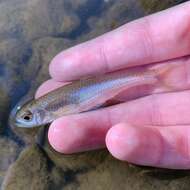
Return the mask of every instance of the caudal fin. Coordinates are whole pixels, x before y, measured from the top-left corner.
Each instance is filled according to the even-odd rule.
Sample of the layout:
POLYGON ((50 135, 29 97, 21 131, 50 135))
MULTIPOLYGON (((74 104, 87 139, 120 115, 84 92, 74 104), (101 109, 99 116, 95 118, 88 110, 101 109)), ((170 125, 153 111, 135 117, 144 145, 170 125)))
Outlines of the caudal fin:
POLYGON ((158 82, 170 90, 174 88, 174 87, 167 79, 167 75, 168 77, 171 71, 172 73, 173 68, 177 66, 171 63, 162 63, 164 64, 159 64, 148 67, 148 70, 152 72, 154 72, 155 77, 157 78, 158 82))

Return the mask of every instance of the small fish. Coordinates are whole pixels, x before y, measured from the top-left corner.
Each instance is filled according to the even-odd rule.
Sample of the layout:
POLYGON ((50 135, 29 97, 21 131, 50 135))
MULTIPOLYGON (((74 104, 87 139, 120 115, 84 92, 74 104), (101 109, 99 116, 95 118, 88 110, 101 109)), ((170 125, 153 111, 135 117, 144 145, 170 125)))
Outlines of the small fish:
POLYGON ((37 99, 27 102, 23 106, 19 106, 15 108, 16 110, 14 116, 12 116, 12 120, 16 126, 20 127, 29 128, 35 127, 47 124, 62 116, 84 112, 92 110, 103 105, 107 101, 112 99, 123 91, 129 88, 141 85, 150 85, 154 84, 159 81, 159 76, 164 73, 169 69, 167 65, 159 67, 147 67, 133 68, 126 70, 117 71, 112 73, 108 73, 101 76, 97 76, 91 77, 84 79, 78 80, 57 89, 37 99))

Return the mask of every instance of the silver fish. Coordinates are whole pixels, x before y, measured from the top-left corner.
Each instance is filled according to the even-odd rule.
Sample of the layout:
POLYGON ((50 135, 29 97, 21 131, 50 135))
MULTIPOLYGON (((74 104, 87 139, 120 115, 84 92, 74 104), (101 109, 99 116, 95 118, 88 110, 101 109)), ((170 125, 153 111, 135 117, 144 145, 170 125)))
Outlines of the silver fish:
POLYGON ((12 116, 14 124, 19 127, 31 128, 51 123, 53 121, 62 116, 73 114, 77 114, 83 112, 89 111, 102 105, 107 101, 112 99, 120 93, 125 90, 132 87, 142 85, 147 85, 156 83, 159 79, 160 74, 165 73, 168 69, 167 65, 162 67, 150 67, 134 68, 105 74, 101 76, 97 76, 91 77, 84 79, 78 80, 57 89, 37 99, 30 101, 22 106, 15 108, 16 112, 14 116, 12 116))

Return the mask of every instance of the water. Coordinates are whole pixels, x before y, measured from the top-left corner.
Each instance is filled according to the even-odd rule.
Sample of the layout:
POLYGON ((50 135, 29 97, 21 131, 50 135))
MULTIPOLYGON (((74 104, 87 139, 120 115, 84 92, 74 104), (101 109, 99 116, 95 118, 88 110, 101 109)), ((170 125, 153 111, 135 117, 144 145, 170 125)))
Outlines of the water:
POLYGON ((141 174, 144 169, 136 167, 130 167, 125 163, 120 162, 112 158, 105 150, 97 151, 74 155, 62 155, 54 152, 48 144, 44 131, 17 129, 8 125, 9 112, 23 96, 31 96, 42 82, 49 78, 48 67, 50 61, 60 51, 74 45, 97 36, 113 29, 127 22, 143 16, 177 4, 184 1, 167 0, 162 2, 150 0, 103 0, 59 0, 55 1, 51 0, 0 0, 0 148, 0 184, 4 182, 3 189, 25 189, 26 185, 32 189, 104 189, 180 189, 178 188, 187 189, 190 185, 188 172, 167 172, 159 174, 160 177, 152 177, 141 174), (7 172, 8 168, 13 163, 13 167, 7 172), (35 144, 40 141, 40 146, 35 144))

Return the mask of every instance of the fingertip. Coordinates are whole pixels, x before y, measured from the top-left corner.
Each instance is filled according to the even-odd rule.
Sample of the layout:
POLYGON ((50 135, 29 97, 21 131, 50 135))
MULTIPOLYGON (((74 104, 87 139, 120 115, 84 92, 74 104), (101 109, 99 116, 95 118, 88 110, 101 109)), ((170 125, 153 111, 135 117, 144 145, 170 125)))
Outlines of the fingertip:
POLYGON ((49 80, 48 80, 42 83, 38 88, 35 94, 35 98, 38 98, 44 95, 50 91, 51 87, 50 83, 51 84, 52 83, 51 79, 49 80))
POLYGON ((106 133, 100 129, 99 129, 85 125, 85 124, 86 123, 79 119, 69 116, 71 117, 62 117, 54 121, 51 125, 49 129, 48 136, 49 141, 51 145, 56 151, 61 153, 68 154, 87 151, 105 147, 105 137, 104 133, 106 133))
POLYGON ((159 165, 159 161, 162 154, 162 142, 161 137, 157 131, 149 128, 143 127, 138 127, 132 126, 125 124, 118 124, 110 129, 107 134, 106 139, 106 144, 108 149, 112 155, 118 159, 129 162, 142 165, 149 165, 147 166, 155 165, 159 165))
POLYGON ((41 84, 37 90, 35 96, 35 98, 38 98, 46 94, 51 91, 56 89, 64 85, 65 84, 67 84, 62 82, 57 82, 51 79, 50 79, 41 84))
POLYGON ((57 81, 61 81, 62 77, 61 71, 62 71, 61 67, 62 67, 63 58, 62 54, 63 54, 62 52, 60 53, 53 58, 49 66, 49 73, 52 78, 57 81))
POLYGON ((106 137, 106 144, 108 149, 113 156, 120 160, 126 160, 131 153, 139 144, 136 132, 136 130, 132 127, 125 124, 118 124, 110 129, 107 134, 106 137), (124 141, 123 139, 125 139, 125 143, 124 141))
POLYGON ((60 134, 59 136, 60 132, 60 128, 58 127, 57 127, 53 122, 49 128, 48 135, 49 142, 53 149, 57 151, 58 152, 62 153, 63 151, 62 142, 60 140, 60 134))
MULTIPOLYGON (((64 131, 68 130, 67 127, 68 129, 67 125, 63 125, 63 124, 60 119, 56 119, 51 125, 48 132, 48 136, 49 142, 53 149, 60 153, 68 154, 72 153, 72 146, 70 144, 69 137, 66 135, 65 135, 64 131)), ((67 133, 68 135, 68 132, 67 133)))
POLYGON ((49 71, 50 75, 54 80, 59 82, 64 81, 69 81, 73 79, 73 75, 76 73, 78 73, 78 71, 77 64, 79 62, 80 58, 80 54, 75 49, 75 47, 71 48, 68 48, 70 49, 61 52, 54 57, 51 62, 49 66, 49 71), (75 65, 77 69, 77 70, 74 70, 75 71, 74 74, 73 73, 73 65, 75 65))

